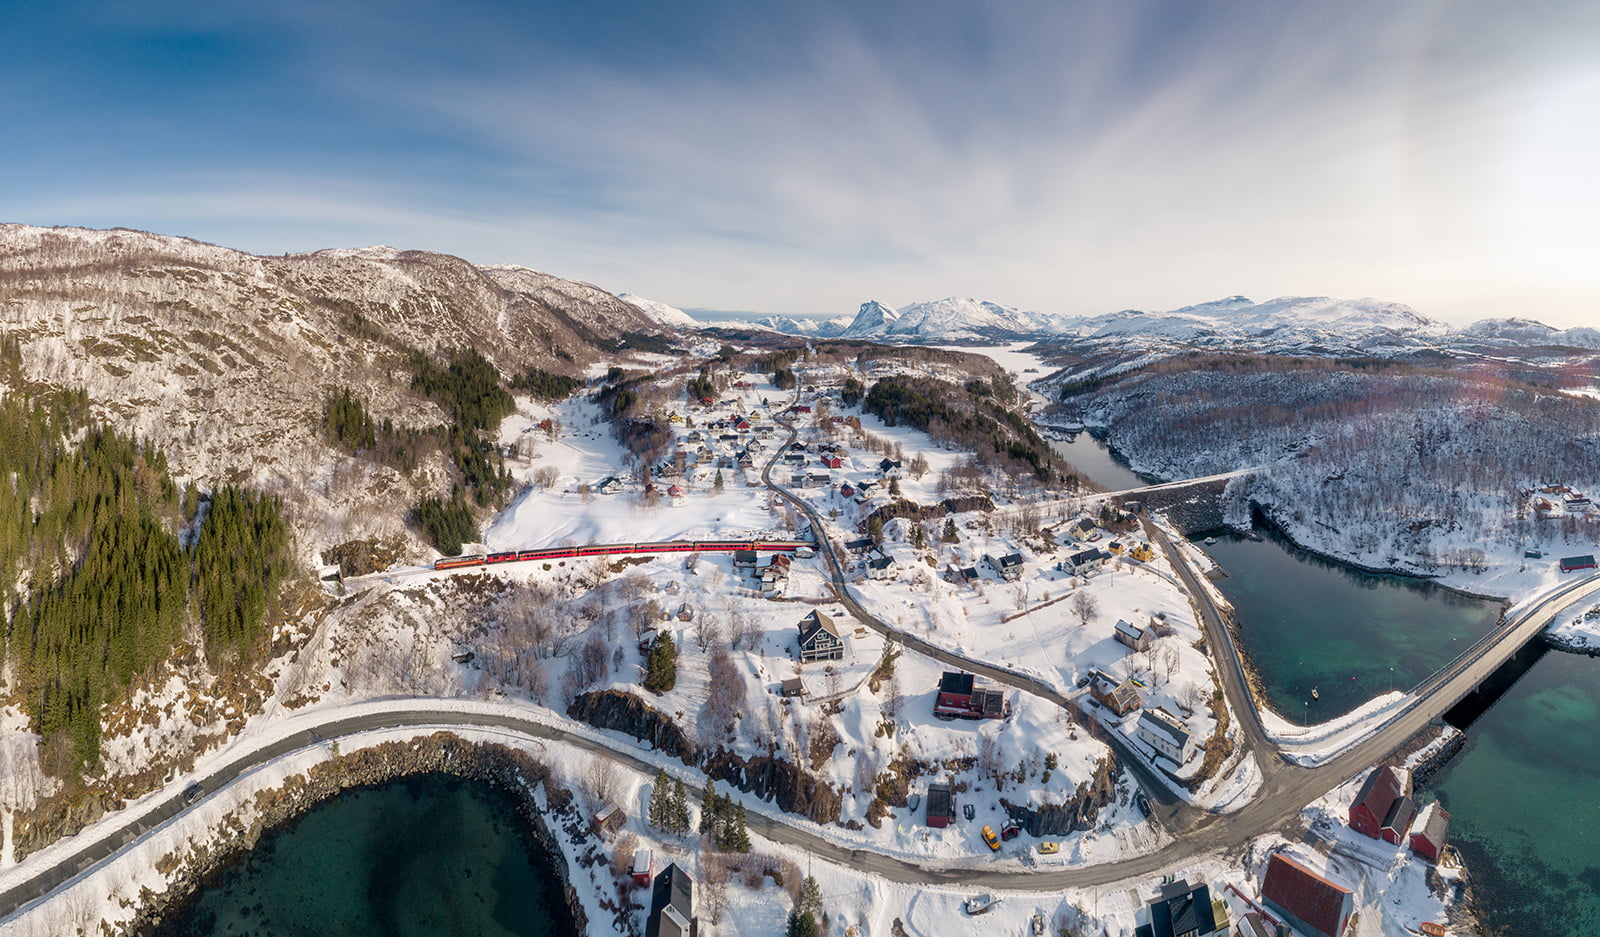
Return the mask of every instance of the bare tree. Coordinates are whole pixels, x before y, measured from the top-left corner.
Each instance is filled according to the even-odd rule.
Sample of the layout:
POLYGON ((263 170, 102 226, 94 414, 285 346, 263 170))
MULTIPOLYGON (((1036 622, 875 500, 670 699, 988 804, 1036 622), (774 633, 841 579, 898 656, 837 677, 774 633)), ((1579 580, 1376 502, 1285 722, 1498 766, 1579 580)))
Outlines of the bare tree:
POLYGON ((1080 626, 1086 627, 1089 622, 1098 613, 1098 603, 1092 595, 1086 589, 1080 588, 1076 593, 1069 604, 1070 611, 1079 620, 1080 626))
POLYGON ((548 489, 554 488, 560 479, 560 472, 558 468, 552 465, 538 467, 533 474, 532 479, 534 484, 541 488, 548 489))
POLYGON ((724 630, 722 620, 708 610, 701 612, 695 628, 695 643, 702 653, 707 652, 712 645, 723 640, 724 630))
POLYGON ((707 659, 707 675, 713 691, 708 694, 702 725, 702 739, 710 744, 729 740, 734 735, 739 715, 746 705, 746 686, 743 674, 725 645, 719 643, 712 646, 707 659))
POLYGON ((615 765, 608 757, 596 755, 590 758, 586 769, 580 780, 580 788, 591 814, 597 812, 606 805, 612 803, 617 789, 618 783, 615 765))

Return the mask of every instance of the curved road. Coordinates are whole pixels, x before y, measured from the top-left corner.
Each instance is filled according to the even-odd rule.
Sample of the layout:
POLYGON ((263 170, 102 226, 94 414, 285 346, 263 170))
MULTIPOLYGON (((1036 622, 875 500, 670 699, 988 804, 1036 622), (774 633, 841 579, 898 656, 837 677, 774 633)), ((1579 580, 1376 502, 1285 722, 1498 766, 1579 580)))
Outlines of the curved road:
MULTIPOLYGON (((1480 640, 1416 689, 1412 703, 1346 753, 1317 769, 1300 768, 1277 758, 1257 758, 1264 780, 1260 793, 1242 809, 1227 815, 1210 814, 1175 800, 1142 759, 1122 750, 1123 762, 1165 808, 1159 812, 1182 838, 1159 852, 1092 866, 1044 870, 1007 870, 984 865, 935 868, 839 844, 813 831, 808 821, 750 813, 750 826, 766 838, 898 882, 1034 890, 1101 885, 1153 875, 1196 856, 1235 847, 1294 818, 1310 802, 1380 760, 1481 683, 1515 649, 1535 635, 1568 606, 1600 591, 1600 573, 1559 587, 1480 640)), ((413 708, 329 717, 299 733, 236 755, 235 759, 198 782, 209 793, 280 757, 324 741, 376 730, 469 727, 496 729, 529 738, 560 741, 606 757, 634 770, 653 774, 657 767, 620 742, 619 747, 500 711, 440 710, 418 700, 413 708)), ((7 918, 111 857, 148 832, 171 821, 186 810, 181 794, 173 793, 145 813, 0 892, 0 918, 7 918)), ((769 488, 807 514, 842 603, 858 621, 921 653, 1066 706, 1072 701, 1040 682, 942 649, 894 630, 862 608, 845 587, 843 568, 815 510, 769 480, 776 453, 762 473, 769 488)), ((1218 670, 1249 747, 1262 753, 1274 748, 1265 735, 1225 625, 1181 553, 1157 530, 1156 536, 1194 596, 1216 656, 1228 659, 1218 670)))

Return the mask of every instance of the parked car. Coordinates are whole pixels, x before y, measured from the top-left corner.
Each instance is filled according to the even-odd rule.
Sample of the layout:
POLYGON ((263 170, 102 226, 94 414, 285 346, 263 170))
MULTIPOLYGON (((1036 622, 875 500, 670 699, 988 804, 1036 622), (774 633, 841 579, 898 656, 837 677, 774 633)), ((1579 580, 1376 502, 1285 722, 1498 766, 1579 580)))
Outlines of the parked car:
POLYGON ((973 805, 969 803, 964 805, 963 810, 965 818, 969 821, 975 819, 975 809, 973 805))
POLYGON ((991 826, 984 825, 981 832, 983 839, 992 851, 998 851, 1000 848, 1000 843, 991 826))
POLYGON ((1148 800, 1146 796, 1142 791, 1135 794, 1135 804, 1143 816, 1147 818, 1151 815, 1151 808, 1148 800))
POLYGON ((1059 842, 1048 841, 1039 843, 1036 850, 1043 855, 1053 855, 1058 853, 1059 849, 1059 842))
POLYGON ((919 809, 922 797, 920 793, 911 793, 908 798, 907 805, 909 810, 913 812, 919 809))

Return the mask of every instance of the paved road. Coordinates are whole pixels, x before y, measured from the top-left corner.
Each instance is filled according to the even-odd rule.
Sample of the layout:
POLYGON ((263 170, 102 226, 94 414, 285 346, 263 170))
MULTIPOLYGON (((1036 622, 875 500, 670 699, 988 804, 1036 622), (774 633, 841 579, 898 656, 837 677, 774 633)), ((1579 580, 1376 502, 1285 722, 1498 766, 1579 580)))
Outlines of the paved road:
MULTIPOLYGON (((1175 801, 1141 758, 1119 749, 1121 760, 1159 804, 1158 814, 1181 838, 1162 851, 1115 862, 1079 868, 1024 870, 985 867, 981 858, 965 866, 936 868, 841 845, 819 835, 806 820, 751 813, 750 826, 769 839, 898 882, 1034 890, 1101 885, 1153 875, 1200 855, 1236 849, 1252 838, 1288 823, 1310 802, 1379 761, 1470 692, 1568 606, 1600 593, 1600 573, 1563 585, 1474 644, 1415 691, 1413 703, 1334 761, 1315 769, 1299 768, 1278 758, 1258 757, 1265 783, 1255 799, 1239 811, 1225 815, 1210 814, 1175 801)), ((386 711, 334 718, 307 728, 326 740, 379 729, 472 727, 496 729, 536 740, 554 740, 600 754, 634 770, 653 774, 657 767, 622 744, 616 747, 537 722, 498 712, 440 711, 419 700, 415 709, 386 711)), ((33 870, 29 878, 0 893, 0 920, 41 898, 185 811, 181 795, 175 793, 135 820, 48 866, 33 870)), ((815 510, 769 481, 774 456, 762 473, 769 487, 808 516, 843 605, 859 621, 928 656, 1066 706, 1072 701, 1040 682, 942 649, 894 630, 861 607, 845 588, 843 568, 815 510)), ((1158 530, 1151 535, 1160 542, 1197 602, 1228 698, 1244 730, 1247 748, 1264 755, 1270 749, 1225 626, 1184 556, 1158 530)), ((319 742, 308 736, 296 735, 238 754, 230 763, 199 781, 206 792, 214 791, 276 758, 319 742)))

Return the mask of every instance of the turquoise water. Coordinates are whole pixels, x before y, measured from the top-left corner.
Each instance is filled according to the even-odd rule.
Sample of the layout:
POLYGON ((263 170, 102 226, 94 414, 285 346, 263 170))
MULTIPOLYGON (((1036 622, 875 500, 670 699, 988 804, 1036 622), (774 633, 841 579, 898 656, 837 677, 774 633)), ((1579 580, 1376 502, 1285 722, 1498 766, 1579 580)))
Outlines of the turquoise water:
POLYGON ((203 889, 191 905, 151 937, 311 937, 577 937, 548 857, 529 837, 509 795, 491 786, 440 775, 424 775, 339 795, 290 824, 266 834, 256 848, 203 889))
POLYGON ((1494 626, 1501 612, 1499 603, 1463 596, 1414 578, 1370 574, 1308 554, 1270 536, 1257 541, 1235 535, 1217 535, 1215 544, 1203 547, 1229 574, 1215 583, 1234 607, 1239 645, 1259 677, 1265 704, 1290 721, 1316 723, 1335 718, 1392 689, 1407 690, 1439 669, 1494 626))
POLYGON ((1452 816, 1451 838, 1475 877, 1478 903, 1491 930, 1512 937, 1600 934, 1600 659, 1556 652, 1548 653, 1503 698, 1468 729, 1468 746, 1423 793, 1435 793, 1452 816))

